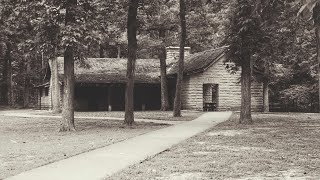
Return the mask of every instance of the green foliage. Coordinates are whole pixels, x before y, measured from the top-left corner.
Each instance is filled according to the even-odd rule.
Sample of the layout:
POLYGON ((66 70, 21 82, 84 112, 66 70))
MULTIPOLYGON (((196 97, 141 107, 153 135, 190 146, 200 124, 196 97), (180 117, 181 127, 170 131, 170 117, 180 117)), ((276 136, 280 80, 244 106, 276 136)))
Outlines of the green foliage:
POLYGON ((311 21, 306 21, 305 19, 297 18, 296 14, 306 17, 311 15, 306 12, 302 11, 303 8, 307 8, 307 6, 301 8, 297 6, 297 2, 284 1, 284 7, 281 14, 277 19, 277 26, 281 27, 281 31, 274 36, 273 37, 274 54, 277 59, 273 62, 282 64, 282 68, 273 68, 270 87, 271 89, 271 98, 273 102, 277 102, 284 103, 283 99, 286 100, 287 105, 296 107, 290 110, 299 111, 314 111, 318 105, 318 99, 317 95, 319 86, 317 80, 317 67, 318 65, 316 57, 316 41, 314 37, 315 32, 313 24, 311 21))
MULTIPOLYGON (((230 46, 229 56, 237 65, 231 68, 236 71, 249 54, 252 59, 255 69, 264 72, 269 66, 269 73, 264 73, 263 80, 267 79, 270 83, 272 99, 279 102, 283 98, 298 98, 292 94, 298 94, 304 97, 309 97, 309 91, 314 98, 318 88, 317 77, 316 42, 314 36, 313 22, 297 18, 297 14, 308 19, 312 18, 312 12, 319 0, 231 0, 225 1, 187 0, 187 45, 192 47, 193 53, 217 47, 222 43, 230 46)), ((126 27, 126 14, 128 5, 126 0, 79 0, 76 12, 76 20, 74 24, 65 25, 65 1, 59 0, 54 1, 46 0, 36 1, 14 0, 0 0, 0 58, 0 86, 4 87, 7 82, 3 71, 5 67, 5 56, 7 45, 11 45, 12 65, 12 78, 13 91, 19 94, 23 93, 25 87, 40 83, 40 77, 43 72, 43 64, 52 57, 61 56, 66 46, 71 45, 75 47, 76 58, 81 59, 88 57, 99 57, 99 48, 103 47, 106 51, 111 48, 121 47, 121 56, 126 57, 127 46, 126 27), (27 71, 28 63, 32 66, 27 71)), ((178 23, 179 7, 178 1, 172 0, 161 0, 157 1, 140 1, 138 13, 139 26, 138 37, 138 58, 157 58, 159 46, 178 46, 180 32, 178 23), (165 29, 165 38, 159 38, 160 29, 165 29)))
POLYGON ((2 55, 0 69, 2 77, 1 82, 1 92, 0 96, 5 96, 5 99, 10 99, 11 105, 16 106, 22 103, 23 105, 24 98, 28 95, 24 95, 25 89, 29 89, 35 84, 39 84, 40 77, 39 76, 41 69, 41 60, 40 63, 36 61, 38 58, 37 49, 34 45, 33 39, 35 35, 34 27, 28 16, 21 16, 17 8, 18 1, 14 1, 2 0, 0 10, 0 42, 2 45, 2 55), (32 64, 32 66, 28 65, 32 64))
POLYGON ((68 46, 72 46, 75 47, 76 57, 80 58, 85 57, 84 53, 88 46, 94 42, 98 41, 99 37, 97 22, 94 18, 97 12, 96 0, 79 1, 76 10, 75 23, 66 25, 65 22, 66 5, 64 1, 54 1, 44 0, 42 1, 37 1, 27 2, 23 1, 19 3, 17 10, 22 16, 26 16, 30 18, 34 24, 36 32, 37 32, 36 36, 37 38, 35 42, 47 56, 52 57, 57 56, 56 50, 61 50, 68 46))
POLYGON ((162 46, 177 45, 178 41, 178 19, 179 7, 177 1, 171 0, 162 0, 158 1, 144 1, 140 9, 138 17, 139 22, 140 30, 138 37, 139 53, 139 57, 157 57, 159 48, 162 46))
POLYGON ((317 4, 318 3, 320 3, 320 0, 296 0, 295 3, 296 5, 300 4, 302 5, 297 14, 299 16, 303 16, 301 17, 307 18, 309 19, 314 18, 313 15, 313 11, 317 4))
MULTIPOLYGON (((0 78, 2 87, 7 86, 8 83, 12 84, 14 93, 14 97, 22 97, 26 87, 31 88, 36 84, 39 84, 43 76, 44 71, 42 71, 47 60, 62 55, 66 46, 70 45, 74 46, 76 57, 78 59, 83 59, 88 56, 93 56, 91 52, 96 46, 107 38, 114 38, 120 36, 120 28, 124 29, 120 24, 124 23, 122 10, 125 4, 124 0, 113 1, 97 0, 80 0, 76 9, 75 23, 66 25, 64 20, 66 11, 65 2, 60 0, 56 1, 43 0, 41 1, 27 1, 21 0, 15 1, 1 0, 0 15, 0 41, 3 52, 7 49, 5 44, 10 44, 12 49, 9 54, 12 56, 12 74, 7 74, 12 78, 12 82, 8 82, 7 78, 0 78)), ((0 70, 4 73, 5 65, 5 61, 0 62, 0 70)))
POLYGON ((224 39, 226 35, 227 27, 230 23, 227 17, 231 10, 232 0, 226 1, 210 1, 192 0, 187 2, 187 7, 188 11, 187 16, 187 23, 188 39, 187 39, 189 46, 191 46, 193 52, 197 52, 206 50, 211 48, 215 48, 219 47, 221 43, 224 39))
MULTIPOLYGON (((280 102, 284 105, 285 101, 290 106, 295 106, 295 110, 304 111, 314 109, 317 105, 317 91, 318 93, 316 50, 316 43, 314 37, 314 31, 312 23, 308 21, 298 19, 296 16, 300 8, 294 1, 288 0, 275 0, 271 1, 258 1, 254 4, 252 1, 252 6, 255 12, 252 13, 252 18, 258 22, 260 29, 260 37, 257 36, 251 40, 257 40, 257 42, 253 42, 258 48, 253 48, 253 62, 254 68, 263 73, 259 73, 260 76, 255 77, 262 81, 267 80, 270 84, 270 98, 272 103, 280 102)), ((241 29, 237 24, 238 30, 231 36, 232 42, 237 46, 230 45, 230 56, 236 56, 236 66, 232 69, 237 70, 237 66, 242 64, 239 58, 241 54, 239 49, 248 47, 241 41, 237 41, 237 37, 241 37, 241 30, 248 28, 244 27, 241 29)), ((239 24, 243 25, 247 24, 240 21, 239 24)), ((249 23, 244 19, 236 18, 249 23)), ((252 47, 247 48, 252 50, 252 47)))
MULTIPOLYGON (((166 46, 179 46, 179 36, 180 30, 178 25, 179 5, 175 0, 161 0, 159 1, 144 1, 140 10, 139 17, 140 26, 139 45, 139 57, 153 57, 157 54, 157 50, 162 43, 166 46), (159 30, 165 29, 165 39, 159 39, 159 30)), ((193 52, 197 52, 218 47, 225 37, 226 27, 230 21, 226 18, 230 10, 230 3, 233 1, 207 1, 193 0, 186 2, 187 8, 187 40, 186 45, 191 47, 193 52)))
POLYGON ((264 37, 265 35, 261 28, 261 22, 257 15, 255 11, 255 5, 254 1, 250 0, 238 0, 237 3, 233 4, 234 9, 232 10, 234 11, 230 18, 230 25, 228 28, 228 32, 225 43, 229 46, 228 56, 230 60, 231 60, 235 63, 235 67, 229 67, 233 70, 237 70, 239 66, 240 66, 247 61, 254 55, 260 51, 260 49, 265 41, 264 37))
POLYGON ((264 40, 263 44, 261 44, 259 52, 255 54, 254 66, 264 72, 268 69, 269 73, 263 74, 264 80, 272 81, 275 77, 273 76, 274 72, 274 65, 280 63, 291 60, 296 54, 290 50, 294 47, 295 36, 295 32, 297 28, 297 24, 295 16, 297 10, 294 6, 290 1, 284 0, 277 0, 275 1, 264 1, 260 2, 257 6, 257 13, 259 18, 261 22, 261 28, 263 32, 264 36, 264 40))

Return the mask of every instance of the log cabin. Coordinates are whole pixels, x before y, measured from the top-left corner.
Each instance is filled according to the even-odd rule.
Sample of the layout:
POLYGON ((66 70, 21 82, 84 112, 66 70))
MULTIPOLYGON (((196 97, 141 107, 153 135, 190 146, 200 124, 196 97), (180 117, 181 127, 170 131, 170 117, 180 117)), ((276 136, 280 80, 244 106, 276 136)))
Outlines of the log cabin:
MULTIPOLYGON (((225 54, 227 47, 212 49, 194 54, 190 54, 190 48, 185 47, 185 59, 184 76, 182 90, 182 109, 188 110, 209 111, 215 110, 220 111, 231 110, 236 111, 240 110, 241 98, 240 71, 232 73, 226 68, 228 61, 225 54)), ((127 59, 115 58, 89 58, 82 62, 75 61, 75 109, 78 111, 123 111, 125 99, 126 69, 127 59)), ((159 59, 137 59, 135 73, 134 104, 135 111, 154 110, 159 110, 161 105, 160 78, 160 64, 159 59)), ((63 91, 63 57, 59 57, 50 61, 48 65, 48 70, 45 79, 47 82, 39 86, 39 105, 40 109, 52 109, 55 97, 62 105, 63 91)), ((172 108, 175 91, 177 69, 177 64, 179 53, 179 47, 167 47, 167 73, 169 97, 169 103, 172 108)), ((263 88, 261 83, 254 80, 252 83, 252 111, 263 111, 263 88)))
MULTIPOLYGON (((232 62, 226 59, 226 53, 227 47, 222 47, 205 51, 188 56, 185 61, 184 68, 184 76, 182 88, 182 109, 199 110, 211 110, 224 111, 228 110, 235 111, 239 111, 241 104, 241 87, 240 80, 241 68, 238 72, 233 72, 228 69, 227 66, 231 66, 232 62)), ((263 83, 259 82, 254 78, 251 87, 251 101, 252 111, 263 111, 263 83)), ((178 64, 175 63, 168 67, 168 73, 167 73, 171 88, 174 88, 173 84, 175 84, 177 71, 178 71, 178 64)))

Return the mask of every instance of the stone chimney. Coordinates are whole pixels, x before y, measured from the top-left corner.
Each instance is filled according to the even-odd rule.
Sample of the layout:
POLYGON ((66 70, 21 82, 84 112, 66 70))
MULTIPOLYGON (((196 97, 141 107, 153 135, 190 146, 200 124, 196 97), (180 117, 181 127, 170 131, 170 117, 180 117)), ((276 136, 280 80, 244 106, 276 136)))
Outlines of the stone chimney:
MULTIPOLYGON (((166 48, 166 61, 167 65, 170 65, 177 62, 179 59, 179 49, 181 48, 177 47, 170 46, 166 48)), ((185 47, 184 49, 185 57, 188 57, 190 54, 190 49, 192 48, 188 47, 185 47)))

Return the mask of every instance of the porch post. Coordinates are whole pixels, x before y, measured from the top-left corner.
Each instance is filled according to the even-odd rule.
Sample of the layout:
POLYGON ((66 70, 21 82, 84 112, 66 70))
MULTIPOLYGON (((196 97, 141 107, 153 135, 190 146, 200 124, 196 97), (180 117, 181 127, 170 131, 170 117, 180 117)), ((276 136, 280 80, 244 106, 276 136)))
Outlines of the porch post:
POLYGON ((111 83, 108 87, 108 111, 112 111, 112 105, 111 102, 112 104, 111 97, 112 97, 111 92, 112 94, 112 90, 111 83))
POLYGON ((146 87, 142 86, 141 91, 142 95, 141 93, 142 97, 141 95, 141 100, 142 104, 141 102, 142 106, 142 111, 145 111, 146 109, 145 96, 147 92, 146 90, 145 92, 145 88, 146 87))
POLYGON ((39 102, 38 100, 39 104, 39 109, 41 110, 42 109, 41 104, 41 93, 42 95, 41 91, 42 93, 42 89, 40 86, 38 89, 39 102))

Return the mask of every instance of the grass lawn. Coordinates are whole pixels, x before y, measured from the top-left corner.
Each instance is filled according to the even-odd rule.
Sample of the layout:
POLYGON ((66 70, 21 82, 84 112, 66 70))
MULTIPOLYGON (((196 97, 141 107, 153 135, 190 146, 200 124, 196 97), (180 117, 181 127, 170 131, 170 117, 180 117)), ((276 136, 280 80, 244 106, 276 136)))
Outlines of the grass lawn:
MULTIPOLYGON (((203 112, 193 111, 182 111, 182 117, 173 117, 173 112, 171 111, 136 111, 138 112, 134 112, 135 118, 144 119, 164 120, 171 121, 190 121, 198 117, 203 114, 203 112)), ((100 112, 76 112, 75 115, 78 116, 84 116, 103 117, 117 117, 124 118, 124 112, 120 111, 112 111, 110 112, 104 111, 100 112)))
MULTIPOLYGON (((173 117, 173 112, 171 111, 138 111, 134 112, 134 114, 135 118, 142 119, 162 120, 171 121, 190 121, 195 119, 204 113, 205 112, 197 111, 188 111, 182 110, 182 117, 173 117)), ((78 117, 109 117, 124 118, 125 113, 123 112, 125 111, 110 111, 112 112, 104 111, 99 111, 95 112, 75 112, 75 116, 78 117)), ((50 115, 59 116, 62 114, 53 114, 49 111, 41 110, 33 111, 35 110, 18 110, 17 112, 30 114, 45 115, 50 115)))
POLYGON ((108 145, 117 142, 167 126, 162 124, 146 123, 140 122, 135 124, 132 128, 128 128, 122 124, 122 121, 76 119, 76 124, 77 132, 68 132, 62 133, 58 132, 59 123, 59 119, 55 118, 24 118, 0 116, 0 179, 52 162, 66 158, 77 154, 108 145))
POLYGON ((253 116, 255 123, 252 125, 237 125, 237 120, 239 116, 236 113, 231 119, 203 133, 185 141, 169 150, 162 153, 139 164, 126 169, 109 178, 113 180, 122 179, 138 180, 153 179, 188 179, 192 180, 203 179, 265 179, 312 179, 316 180, 320 179, 320 115, 316 114, 258 114, 253 116))
MULTIPOLYGON (((138 111, 134 112, 134 114, 135 118, 140 119, 164 120, 169 121, 190 121, 195 119, 204 113, 205 112, 197 111, 189 111, 183 110, 181 111, 182 117, 173 117, 173 112, 171 111, 138 111)), ((109 117, 124 118, 125 113, 123 112, 125 111, 98 111, 92 112, 94 111, 88 112, 75 112, 75 117, 109 117)), ((31 115, 36 115, 55 116, 61 116, 61 114, 53 113, 51 111, 43 110, 20 109, 3 109, 0 113, 9 114, 13 115, 17 114, 24 115, 22 114, 31 115)))

